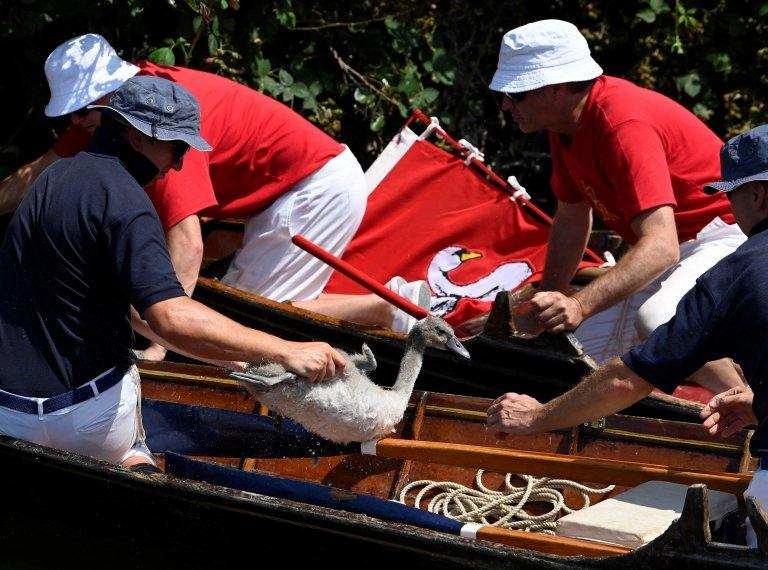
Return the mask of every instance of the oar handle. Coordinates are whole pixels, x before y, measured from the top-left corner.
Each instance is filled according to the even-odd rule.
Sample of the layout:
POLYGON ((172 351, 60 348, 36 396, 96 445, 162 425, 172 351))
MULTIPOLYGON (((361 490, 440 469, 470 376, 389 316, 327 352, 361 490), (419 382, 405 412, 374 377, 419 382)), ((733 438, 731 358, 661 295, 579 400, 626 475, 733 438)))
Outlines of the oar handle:
POLYGON ((420 319, 429 316, 429 312, 405 298, 388 289, 361 271, 315 244, 300 234, 296 234, 292 238, 293 243, 367 289, 415 318, 420 319))
POLYGON ((634 486, 652 480, 659 480, 688 485, 703 483, 711 489, 740 495, 747 489, 752 473, 723 473, 678 469, 667 466, 588 457, 494 448, 472 445, 385 438, 378 441, 375 448, 375 455, 382 457, 417 460, 492 471, 502 473, 519 473, 592 482, 634 486))

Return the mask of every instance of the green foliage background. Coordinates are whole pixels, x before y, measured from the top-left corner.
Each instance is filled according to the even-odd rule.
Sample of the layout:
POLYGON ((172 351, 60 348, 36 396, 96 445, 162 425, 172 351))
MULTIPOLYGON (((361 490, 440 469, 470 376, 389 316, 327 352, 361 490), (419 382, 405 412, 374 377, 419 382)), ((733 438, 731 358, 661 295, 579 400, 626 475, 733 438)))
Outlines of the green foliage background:
POLYGON ((445 1, 383 0, 303 2, 296 0, 23 0, 0 3, 0 49, 5 55, 5 79, 0 85, 3 119, 0 123, 0 176, 49 149, 64 120, 50 121, 42 113, 49 94, 42 67, 49 52, 64 40, 89 31, 103 34, 127 60, 150 58, 161 63, 185 65, 218 73, 252 86, 288 104, 352 149, 366 168, 416 107, 436 116, 455 138, 466 138, 485 152, 487 162, 503 176, 514 174, 545 204, 550 200, 547 179, 549 166, 545 136, 524 136, 500 113, 499 100, 486 87, 495 69, 500 39, 504 31, 534 20, 554 17, 574 22, 588 38, 595 57, 608 74, 621 76, 664 93, 696 112, 719 135, 725 138, 766 121, 765 95, 768 78, 768 48, 765 44, 768 2, 744 0, 633 0, 445 1))

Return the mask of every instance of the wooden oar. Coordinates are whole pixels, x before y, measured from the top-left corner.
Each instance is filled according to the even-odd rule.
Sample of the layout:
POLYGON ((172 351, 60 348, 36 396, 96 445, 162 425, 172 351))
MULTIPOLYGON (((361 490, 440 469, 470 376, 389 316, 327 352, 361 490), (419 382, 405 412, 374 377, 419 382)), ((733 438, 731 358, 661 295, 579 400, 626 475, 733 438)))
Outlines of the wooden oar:
POLYGON ((621 546, 590 541, 585 539, 580 539, 561 536, 553 536, 511 529, 505 529, 483 525, 475 534, 475 538, 523 549, 564 556, 606 557, 629 553, 632 549, 621 546))
POLYGON ((346 276, 415 318, 420 319, 429 316, 429 312, 405 298, 388 289, 361 271, 318 246, 303 236, 297 234, 292 237, 292 242, 346 276))
POLYGON ((362 452, 382 457, 416 460, 505 473, 516 473, 589 482, 634 486, 650 480, 658 480, 689 485, 703 482, 710 489, 741 495, 746 489, 751 478, 750 473, 721 473, 679 469, 660 465, 545 453, 493 448, 480 446, 427 441, 416 441, 391 438, 378 440, 375 446, 366 444, 362 445, 362 452))

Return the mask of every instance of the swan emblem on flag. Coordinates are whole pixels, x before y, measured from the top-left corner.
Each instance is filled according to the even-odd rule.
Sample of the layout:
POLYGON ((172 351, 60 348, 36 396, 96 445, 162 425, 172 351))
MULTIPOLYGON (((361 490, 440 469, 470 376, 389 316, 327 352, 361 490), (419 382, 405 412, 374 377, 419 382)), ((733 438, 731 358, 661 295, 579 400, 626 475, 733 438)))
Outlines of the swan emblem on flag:
POLYGON ((533 274, 528 262, 509 262, 498 265, 487 275, 475 281, 464 284, 458 284, 451 279, 449 274, 465 262, 484 257, 482 253, 458 246, 451 246, 439 251, 432 259, 428 267, 428 282, 433 292, 433 301, 431 307, 431 313, 441 317, 453 311, 458 303, 463 298, 472 298, 484 301, 493 301, 498 292, 504 290, 512 290, 533 274))

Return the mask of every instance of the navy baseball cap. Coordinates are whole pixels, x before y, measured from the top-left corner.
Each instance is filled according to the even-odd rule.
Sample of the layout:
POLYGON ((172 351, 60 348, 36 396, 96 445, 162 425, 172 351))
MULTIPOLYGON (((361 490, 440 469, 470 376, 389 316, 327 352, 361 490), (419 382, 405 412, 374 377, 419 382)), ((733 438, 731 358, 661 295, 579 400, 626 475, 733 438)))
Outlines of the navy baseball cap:
POLYGON ((734 137, 724 144, 720 152, 721 172, 722 180, 705 184, 703 189, 708 194, 714 194, 718 192, 730 192, 746 183, 754 181, 768 181, 768 125, 761 125, 734 137))
POLYGON ((181 140, 197 150, 206 151, 212 150, 211 145, 200 136, 200 110, 197 101, 192 94, 178 84, 163 78, 150 76, 136 76, 124 82, 114 93, 108 105, 89 105, 87 109, 95 109, 123 120, 146 135, 158 140, 166 141, 181 140))

